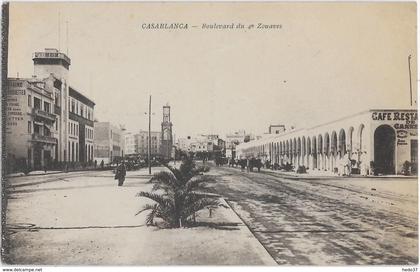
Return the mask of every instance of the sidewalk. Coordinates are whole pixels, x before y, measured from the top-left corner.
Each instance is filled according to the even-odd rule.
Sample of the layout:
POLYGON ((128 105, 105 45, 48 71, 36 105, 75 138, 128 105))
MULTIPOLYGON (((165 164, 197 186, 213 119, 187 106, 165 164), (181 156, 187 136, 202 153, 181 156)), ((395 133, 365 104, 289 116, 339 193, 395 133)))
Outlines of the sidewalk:
POLYGON ((27 187, 27 192, 16 192, 12 194, 8 204, 6 230, 10 238, 9 242, 10 248, 8 260, 14 264, 51 265, 276 265, 276 263, 232 209, 220 207, 213 211, 210 218, 208 209, 198 212, 197 217, 198 226, 190 228, 170 229, 162 229, 144 226, 147 211, 135 217, 135 213, 149 201, 144 198, 134 197, 140 191, 149 191, 152 185, 147 183, 148 177, 135 177, 133 176, 148 173, 147 169, 129 174, 134 177, 127 179, 122 187, 117 187, 113 176, 107 174, 103 176, 84 176, 76 175, 66 177, 66 182, 61 181, 44 183, 27 187))

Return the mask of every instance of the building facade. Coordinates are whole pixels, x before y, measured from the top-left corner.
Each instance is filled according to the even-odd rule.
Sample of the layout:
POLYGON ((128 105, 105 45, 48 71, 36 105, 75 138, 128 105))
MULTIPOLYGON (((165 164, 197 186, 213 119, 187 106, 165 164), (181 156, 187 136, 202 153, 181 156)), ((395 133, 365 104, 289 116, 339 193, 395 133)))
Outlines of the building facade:
POLYGON ((56 121, 57 116, 53 112, 54 99, 53 94, 45 89, 45 82, 41 81, 34 81, 31 79, 17 79, 9 78, 6 93, 6 144, 8 161, 19 163, 26 165, 33 169, 41 169, 56 159, 57 144, 58 142, 57 136, 56 121))
MULTIPOLYGON (((148 153, 149 135, 148 131, 141 131, 135 135, 136 153, 140 155, 145 158, 147 157, 148 153)), ((162 144, 161 141, 161 132, 155 131, 151 131, 151 148, 150 152, 152 157, 160 157, 161 155, 162 144)))
POLYGON ((9 78, 6 93, 7 108, 6 113, 6 144, 9 157, 23 161, 31 169, 39 169, 50 166, 52 161, 59 162, 76 161, 85 162, 92 158, 91 154, 94 137, 93 133, 91 133, 94 107, 94 103, 78 92, 77 96, 83 99, 76 99, 76 104, 83 108, 83 113, 71 113, 71 99, 75 99, 74 93, 69 86, 69 68, 71 61, 66 55, 55 49, 45 49, 45 52, 37 52, 33 53, 34 75, 30 78, 9 78), (86 128, 86 133, 78 131, 84 127, 86 128), (85 113, 85 108, 88 108, 89 116, 85 113), (71 144, 69 142, 77 143, 77 148, 71 144))
POLYGON ((137 150, 136 138, 135 134, 134 134, 130 132, 125 132, 127 133, 124 133, 125 142, 124 143, 124 151, 126 155, 129 155, 136 154, 137 150))
POLYGON ((360 170, 374 167, 379 174, 398 174, 402 172, 403 165, 406 161, 417 164, 417 110, 403 109, 373 109, 321 125, 306 129, 300 129, 237 145, 237 158, 256 157, 280 164, 290 163, 295 166, 303 166, 312 171, 326 171, 335 172, 340 158, 347 157, 355 162, 353 167, 360 170))
POLYGON ((94 120, 93 111, 95 104, 94 102, 70 86, 69 89, 69 95, 68 104, 69 112, 68 129, 69 133, 68 140, 68 161, 77 162, 92 162, 94 157, 93 153, 94 147, 94 120))
POLYGON ((110 163, 123 156, 124 140, 123 142, 124 135, 123 131, 118 127, 114 125, 109 122, 94 122, 94 132, 95 136, 94 147, 94 159, 99 163, 102 161, 107 164, 110 163))

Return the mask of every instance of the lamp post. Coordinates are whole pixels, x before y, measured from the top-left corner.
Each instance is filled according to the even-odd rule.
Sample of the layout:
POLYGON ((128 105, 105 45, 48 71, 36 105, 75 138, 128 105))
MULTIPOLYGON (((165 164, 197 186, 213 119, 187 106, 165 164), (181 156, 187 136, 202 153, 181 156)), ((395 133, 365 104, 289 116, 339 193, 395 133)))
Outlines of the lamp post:
POLYGON ((409 78, 410 94, 410 105, 411 107, 413 103, 412 102, 412 89, 411 74, 411 55, 408 56, 408 62, 409 74, 409 78))

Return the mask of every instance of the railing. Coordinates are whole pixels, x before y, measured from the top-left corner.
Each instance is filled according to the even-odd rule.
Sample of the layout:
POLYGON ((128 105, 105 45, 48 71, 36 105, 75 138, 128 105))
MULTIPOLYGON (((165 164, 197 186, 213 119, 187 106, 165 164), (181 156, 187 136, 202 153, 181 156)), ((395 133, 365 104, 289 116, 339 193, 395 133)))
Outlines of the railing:
POLYGON ((40 142, 50 144, 57 144, 58 140, 55 138, 48 136, 46 136, 38 134, 32 134, 32 141, 40 142))
POLYGON ((71 61, 65 54, 57 52, 36 52, 34 53, 33 54, 33 58, 56 58, 63 59, 68 63, 69 63, 70 65, 71 61))
POLYGON ((56 120, 56 116, 54 114, 35 108, 34 108, 32 113, 36 116, 54 121, 56 120))

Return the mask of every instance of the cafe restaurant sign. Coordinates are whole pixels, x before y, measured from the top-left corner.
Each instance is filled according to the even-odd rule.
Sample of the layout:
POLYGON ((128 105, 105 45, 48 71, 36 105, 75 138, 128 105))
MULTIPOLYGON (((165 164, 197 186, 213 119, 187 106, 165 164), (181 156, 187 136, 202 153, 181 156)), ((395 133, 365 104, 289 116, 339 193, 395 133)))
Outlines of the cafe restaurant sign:
POLYGON ((393 125, 395 129, 399 130, 412 129, 417 129, 417 127, 418 113, 414 111, 413 112, 409 112, 405 111, 406 112, 392 111, 393 112, 387 111, 375 111, 373 112, 372 113, 372 120, 379 121, 396 121, 394 125, 393 125))

